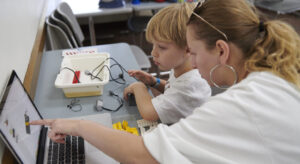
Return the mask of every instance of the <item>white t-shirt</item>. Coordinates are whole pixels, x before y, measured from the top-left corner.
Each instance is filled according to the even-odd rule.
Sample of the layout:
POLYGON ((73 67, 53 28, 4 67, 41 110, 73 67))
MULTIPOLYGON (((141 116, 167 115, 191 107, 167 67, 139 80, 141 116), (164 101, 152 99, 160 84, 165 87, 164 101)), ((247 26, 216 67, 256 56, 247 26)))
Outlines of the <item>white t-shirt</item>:
POLYGON ((206 80, 202 78, 198 71, 199 70, 194 69, 190 71, 183 74, 177 78, 175 78, 173 71, 171 71, 169 80, 165 86, 164 94, 162 94, 152 99, 152 103, 162 123, 168 124, 170 123, 174 123, 179 121, 179 119, 184 118, 191 114, 195 108, 201 105, 207 98, 211 96, 211 89, 209 85, 206 80))
POLYGON ((295 164, 300 162, 300 89, 294 85, 277 76, 267 72, 256 72, 251 74, 237 85, 233 86, 226 91, 216 96, 210 98, 190 116, 169 127, 165 125, 161 124, 154 130, 143 136, 144 142, 147 148, 152 155, 158 162, 169 164, 182 163, 186 164, 193 163, 201 163, 210 164, 214 163, 259 164, 267 164, 271 163, 286 164, 295 164))

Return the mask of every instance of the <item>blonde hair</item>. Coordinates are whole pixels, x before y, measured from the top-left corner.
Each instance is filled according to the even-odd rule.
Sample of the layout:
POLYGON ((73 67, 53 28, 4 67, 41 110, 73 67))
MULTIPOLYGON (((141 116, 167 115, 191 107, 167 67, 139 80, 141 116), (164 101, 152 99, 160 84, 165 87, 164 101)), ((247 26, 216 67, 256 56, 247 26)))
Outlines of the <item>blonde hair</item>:
POLYGON ((177 46, 182 47, 183 47, 187 46, 186 37, 186 25, 188 20, 195 5, 195 3, 188 3, 184 2, 186 3, 176 3, 162 9, 152 17, 147 26, 146 33, 146 37, 147 41, 152 42, 154 41, 152 40, 171 42, 169 41, 174 42, 177 46))
MULTIPOLYGON (((250 6, 245 0, 208 0, 200 7, 194 10, 195 12, 207 21, 226 34, 229 42, 233 43, 243 51, 245 62, 245 68, 248 72, 261 71, 269 71, 281 77, 294 84, 300 88, 300 40, 299 36, 291 26, 281 21, 275 20, 261 22, 254 6, 250 6)), ((220 33, 209 26, 194 15, 192 15, 189 20, 188 24, 194 27, 197 39, 202 40, 205 42, 208 49, 214 48, 217 40, 225 38, 220 33)))

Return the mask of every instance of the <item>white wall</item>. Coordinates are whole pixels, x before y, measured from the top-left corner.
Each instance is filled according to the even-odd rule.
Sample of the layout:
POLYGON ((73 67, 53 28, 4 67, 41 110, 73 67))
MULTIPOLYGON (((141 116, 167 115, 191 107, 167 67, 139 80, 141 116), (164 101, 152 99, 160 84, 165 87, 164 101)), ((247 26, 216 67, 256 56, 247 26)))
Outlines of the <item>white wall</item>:
POLYGON ((29 61, 32 49, 37 32, 37 30, 43 7, 44 1, 40 0, 1 0, 0 3, 1 8, 0 13, 0 24, 1 22, 0 31, 0 71, 1 69, 0 88, 2 92, 4 88, 12 69, 15 69, 21 79, 23 80, 25 76, 26 71, 29 61))
MULTIPOLYGON (((34 42, 37 33, 39 22, 43 12, 44 8, 44 3, 46 3, 47 9, 46 7, 47 13, 51 12, 56 6, 59 0, 0 0, 0 72, 0 98, 2 98, 3 91, 10 75, 11 72, 14 68, 22 81, 23 81, 25 76, 34 42)), ((2 161, 3 147, 3 143, 0 139, 0 164, 2 161)))

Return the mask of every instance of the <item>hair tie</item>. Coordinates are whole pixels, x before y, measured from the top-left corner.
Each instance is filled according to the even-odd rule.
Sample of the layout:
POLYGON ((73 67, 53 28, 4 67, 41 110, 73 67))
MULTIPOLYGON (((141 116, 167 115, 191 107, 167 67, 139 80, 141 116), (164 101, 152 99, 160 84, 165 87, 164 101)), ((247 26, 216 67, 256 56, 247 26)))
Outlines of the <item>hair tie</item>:
POLYGON ((261 32, 265 31, 265 26, 263 21, 260 21, 259 26, 259 32, 261 32))

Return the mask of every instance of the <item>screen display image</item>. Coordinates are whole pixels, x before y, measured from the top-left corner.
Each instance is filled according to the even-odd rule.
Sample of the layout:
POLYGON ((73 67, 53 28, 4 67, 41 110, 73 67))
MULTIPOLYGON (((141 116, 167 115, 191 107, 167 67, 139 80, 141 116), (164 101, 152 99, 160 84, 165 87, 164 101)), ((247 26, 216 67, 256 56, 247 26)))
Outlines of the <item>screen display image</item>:
POLYGON ((36 163, 40 132, 41 130, 41 126, 32 126, 28 123, 33 120, 37 120, 41 119, 41 118, 35 107, 30 99, 23 86, 21 82, 17 77, 17 75, 13 76, 8 83, 7 87, 3 96, 0 107, 0 129, 2 137, 9 143, 10 147, 17 155, 23 163, 36 163))

